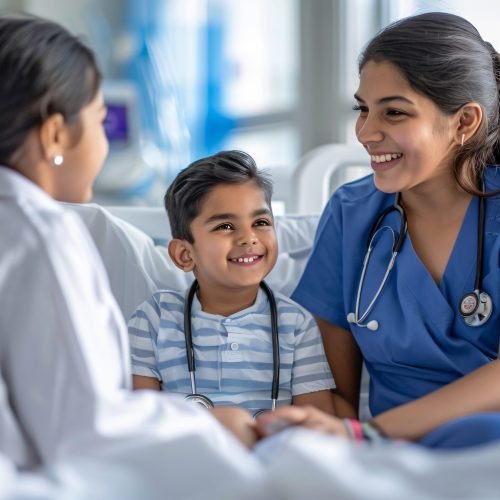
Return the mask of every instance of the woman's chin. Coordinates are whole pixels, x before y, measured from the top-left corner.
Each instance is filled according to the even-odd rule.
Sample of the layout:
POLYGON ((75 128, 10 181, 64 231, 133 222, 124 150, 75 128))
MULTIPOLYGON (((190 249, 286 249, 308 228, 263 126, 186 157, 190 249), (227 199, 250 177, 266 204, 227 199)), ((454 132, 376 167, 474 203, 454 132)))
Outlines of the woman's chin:
POLYGON ((396 182, 392 179, 388 179, 386 176, 380 175, 380 173, 375 172, 373 178, 375 186, 379 191, 389 194, 401 191, 401 184, 396 182))

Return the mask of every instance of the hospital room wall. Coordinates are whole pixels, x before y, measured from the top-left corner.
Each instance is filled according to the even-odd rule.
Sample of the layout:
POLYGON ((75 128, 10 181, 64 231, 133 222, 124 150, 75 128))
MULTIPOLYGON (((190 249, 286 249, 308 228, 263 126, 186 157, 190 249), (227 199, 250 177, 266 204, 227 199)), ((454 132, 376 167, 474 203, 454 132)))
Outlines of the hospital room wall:
POLYGON ((124 0, 107 0, 103 1, 97 0, 0 0, 0 9, 11 12, 17 11, 20 12, 28 12, 37 15, 47 17, 62 24, 72 32, 80 34, 89 34, 89 20, 91 17, 94 22, 98 19, 98 15, 102 14, 106 20, 115 26, 119 26, 123 22, 124 0))
POLYGON ((100 64, 106 75, 113 76, 113 68, 109 66, 110 55, 102 47, 111 47, 115 44, 109 43, 122 31, 125 21, 125 0, 107 0, 103 1, 97 0, 0 0, 0 11, 9 13, 24 12, 48 18, 61 24, 74 33, 80 36, 96 50, 100 64))

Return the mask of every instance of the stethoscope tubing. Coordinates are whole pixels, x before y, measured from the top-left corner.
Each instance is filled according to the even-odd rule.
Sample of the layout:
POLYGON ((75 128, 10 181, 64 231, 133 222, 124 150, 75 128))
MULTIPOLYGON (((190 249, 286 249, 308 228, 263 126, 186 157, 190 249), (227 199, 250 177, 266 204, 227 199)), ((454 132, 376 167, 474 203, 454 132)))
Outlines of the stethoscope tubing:
POLYGON ((398 238, 393 245, 393 252, 399 253, 400 250, 407 236, 407 221, 405 212, 400 202, 401 197, 401 193, 397 192, 395 198, 394 203, 382 211, 370 231, 367 241, 367 249, 371 248, 373 239, 376 233, 381 226, 383 221, 388 214, 394 211, 398 212, 400 216, 400 229, 398 238))
POLYGON ((280 365, 280 354, 279 343, 278 324, 276 300, 272 291, 263 280, 260 284, 266 295, 270 304, 271 325, 272 333, 273 361, 273 376, 271 397, 272 401, 272 410, 274 411, 278 399, 279 391, 280 365))
MULTIPOLYGON (((280 367, 280 360, 279 337, 278 321, 277 306, 274 294, 266 283, 263 280, 260 284, 269 302, 270 309, 272 338, 273 360, 273 376, 271 393, 272 409, 274 412, 279 395, 280 367)), ((195 355, 192 337, 192 306, 195 295, 199 287, 197 280, 194 280, 186 296, 186 303, 184 313, 184 332, 186 351, 186 356, 190 378, 192 396, 197 395, 196 381, 195 370, 196 372, 195 359, 195 355)), ((207 397, 201 396, 209 401, 207 397)))
MULTIPOLYGON (((482 288, 483 263, 484 245, 485 219, 485 202, 484 197, 480 197, 479 202, 478 228, 477 243, 476 268, 476 272, 474 290, 481 290, 482 288)), ((481 190, 484 192, 484 182, 481 190)))
MULTIPOLYGON (((355 309, 355 314, 358 322, 362 323, 367 317, 369 315, 385 285, 391 271, 394 265, 398 252, 394 251, 392 254, 391 259, 387 267, 383 278, 373 298, 370 303, 361 317, 359 317, 359 310, 361 295, 361 288, 363 287, 358 287, 355 309)), ((371 253, 371 246, 366 254, 361 276, 360 281, 364 283, 364 278, 368 264, 371 253)))

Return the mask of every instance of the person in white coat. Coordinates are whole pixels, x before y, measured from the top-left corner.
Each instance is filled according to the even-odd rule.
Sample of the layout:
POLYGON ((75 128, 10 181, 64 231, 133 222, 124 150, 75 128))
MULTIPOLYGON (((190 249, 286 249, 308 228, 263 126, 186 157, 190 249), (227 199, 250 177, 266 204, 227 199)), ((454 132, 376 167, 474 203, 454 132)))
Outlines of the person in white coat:
POLYGON ((253 444, 255 436, 250 415, 239 409, 219 409, 212 413, 172 396, 146 391, 132 394, 126 326, 112 295, 102 262, 81 220, 54 200, 85 203, 91 196, 93 183, 106 157, 108 146, 103 127, 106 110, 100 88, 100 75, 92 52, 77 39, 55 23, 32 17, 3 18, 0 22, 0 214, 0 383, 4 397, 0 398, 0 453, 8 457, 19 467, 25 469, 55 460, 118 440, 122 436, 167 443, 177 435, 193 433, 220 448, 233 440, 216 419, 225 424, 247 445, 253 444))

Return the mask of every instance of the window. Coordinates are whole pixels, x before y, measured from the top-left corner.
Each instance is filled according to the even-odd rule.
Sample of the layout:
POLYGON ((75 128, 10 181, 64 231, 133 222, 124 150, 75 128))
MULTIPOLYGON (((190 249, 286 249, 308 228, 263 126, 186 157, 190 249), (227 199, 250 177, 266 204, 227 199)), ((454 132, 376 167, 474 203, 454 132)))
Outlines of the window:
POLYGON ((423 0, 412 0, 403 2, 396 0, 390 0, 387 4, 387 22, 394 20, 416 14, 431 11, 440 11, 449 12, 463 17, 469 21, 477 28, 484 40, 489 41, 497 50, 500 46, 500 34, 498 30, 498 19, 500 15, 500 3, 487 0, 476 0, 466 2, 462 0, 439 0, 435 1, 423 0))

